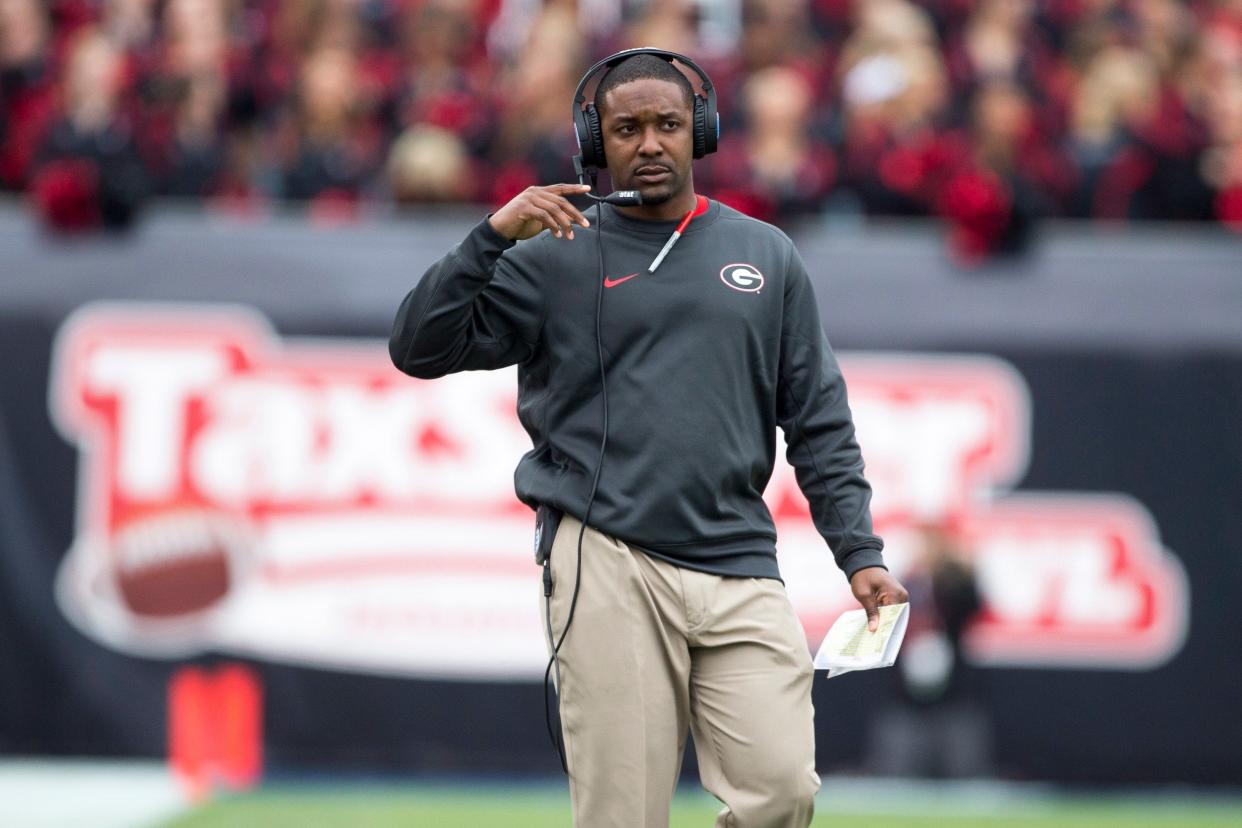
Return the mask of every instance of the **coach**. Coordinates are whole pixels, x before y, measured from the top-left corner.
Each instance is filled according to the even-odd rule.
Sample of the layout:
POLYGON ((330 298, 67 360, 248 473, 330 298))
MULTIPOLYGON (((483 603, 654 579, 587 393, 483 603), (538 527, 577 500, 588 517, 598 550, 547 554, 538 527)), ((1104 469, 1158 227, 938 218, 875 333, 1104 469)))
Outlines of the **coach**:
POLYGON ((706 74, 682 55, 643 48, 613 55, 587 73, 605 70, 590 104, 573 108, 586 166, 609 168, 615 188, 637 190, 641 205, 599 204, 593 224, 570 200, 590 187, 566 184, 529 188, 477 225, 465 240, 430 268, 399 308, 389 346, 393 362, 405 373, 428 379, 459 371, 519 365, 518 416, 534 442, 514 474, 518 498, 543 514, 549 542, 547 624, 558 663, 560 707, 576 826, 666 826, 687 732, 692 730, 704 786, 725 804, 716 826, 807 826, 820 780, 815 771, 811 664, 806 638, 778 576, 774 523, 761 496, 773 470, 778 425, 817 527, 874 623, 877 605, 906 601, 906 591, 886 570, 869 515, 870 497, 841 374, 825 337, 804 263, 785 233, 694 192, 692 161, 716 148, 715 97, 706 74), (699 95, 672 59, 698 73, 707 95, 699 95))

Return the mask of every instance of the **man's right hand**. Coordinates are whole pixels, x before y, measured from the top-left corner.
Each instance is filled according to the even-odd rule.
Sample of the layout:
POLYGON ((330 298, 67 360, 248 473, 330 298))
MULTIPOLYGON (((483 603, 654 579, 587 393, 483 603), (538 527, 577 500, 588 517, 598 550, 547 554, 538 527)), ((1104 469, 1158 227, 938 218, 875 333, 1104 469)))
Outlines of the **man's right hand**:
POLYGON ((491 216, 489 222, 496 231, 507 238, 516 241, 533 237, 546 228, 559 238, 573 239, 573 224, 589 227, 589 221, 565 196, 586 193, 591 187, 580 184, 554 184, 546 186, 531 186, 515 197, 491 216))

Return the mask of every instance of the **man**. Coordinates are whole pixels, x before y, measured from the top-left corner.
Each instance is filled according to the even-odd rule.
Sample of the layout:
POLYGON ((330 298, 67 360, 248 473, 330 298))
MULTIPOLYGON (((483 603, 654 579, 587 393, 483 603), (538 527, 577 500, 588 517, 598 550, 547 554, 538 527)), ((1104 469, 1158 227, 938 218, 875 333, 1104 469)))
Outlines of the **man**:
POLYGON ((601 205, 596 226, 568 200, 588 188, 565 184, 529 188, 479 224, 459 246, 430 268, 399 309, 389 347, 395 365, 416 377, 433 378, 455 371, 519 365, 518 413, 534 444, 514 475, 520 500, 564 513, 551 548, 550 638, 561 638, 558 688, 576 826, 666 826, 687 731, 693 730, 704 786, 726 804, 717 826, 807 826, 816 789, 810 658, 804 633, 784 591, 776 563, 774 523, 760 496, 772 472, 778 424, 815 521, 868 613, 907 596, 883 566, 880 539, 871 532, 867 486, 839 369, 824 337, 807 273, 789 238, 777 229, 694 193, 693 174, 695 93, 684 75, 663 57, 644 54, 620 60, 604 76, 594 94, 603 148, 615 188, 641 191, 640 206, 601 205), (649 270, 680 220, 685 232, 654 271, 649 270), (609 423, 598 489, 591 498, 605 415, 609 423), (599 284, 597 250, 600 232, 608 266, 599 284), (601 394, 599 352, 607 373, 607 412, 601 394), (602 301, 596 342, 596 300, 602 301))

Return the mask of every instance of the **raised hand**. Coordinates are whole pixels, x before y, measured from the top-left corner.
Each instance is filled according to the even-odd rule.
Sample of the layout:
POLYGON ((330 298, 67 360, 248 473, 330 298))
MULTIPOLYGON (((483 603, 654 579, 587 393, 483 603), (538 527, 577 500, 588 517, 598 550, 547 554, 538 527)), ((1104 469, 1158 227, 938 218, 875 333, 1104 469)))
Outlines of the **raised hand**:
POLYGON ((502 235, 515 241, 533 237, 544 229, 550 229, 556 237, 573 239, 573 224, 589 227, 589 223, 585 216, 568 200, 567 196, 589 192, 590 186, 578 184, 554 184, 545 186, 532 186, 520 193, 492 215, 489 220, 493 228, 502 235))

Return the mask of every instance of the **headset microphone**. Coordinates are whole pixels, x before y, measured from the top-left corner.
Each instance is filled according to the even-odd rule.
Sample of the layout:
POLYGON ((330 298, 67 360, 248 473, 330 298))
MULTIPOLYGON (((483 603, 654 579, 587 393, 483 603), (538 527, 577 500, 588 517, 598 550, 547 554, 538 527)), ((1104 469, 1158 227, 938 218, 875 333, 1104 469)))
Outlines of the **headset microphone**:
MULTIPOLYGON (((643 203, 641 193, 637 190, 619 190, 602 197, 590 192, 584 193, 587 197, 597 202, 607 203, 617 206, 637 206, 643 203)), ((579 154, 573 157, 574 168, 580 184, 588 185, 587 179, 589 174, 590 180, 589 186, 594 190, 597 184, 597 169, 593 167, 583 168, 583 155, 579 154)))
POLYGON ((602 197, 589 193, 585 193, 588 197, 596 201, 619 206, 635 206, 643 204, 641 193, 636 190, 622 190, 620 191, 615 191, 606 196, 602 197))

